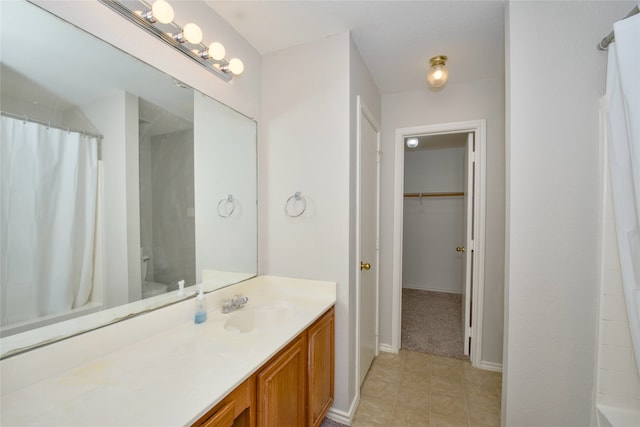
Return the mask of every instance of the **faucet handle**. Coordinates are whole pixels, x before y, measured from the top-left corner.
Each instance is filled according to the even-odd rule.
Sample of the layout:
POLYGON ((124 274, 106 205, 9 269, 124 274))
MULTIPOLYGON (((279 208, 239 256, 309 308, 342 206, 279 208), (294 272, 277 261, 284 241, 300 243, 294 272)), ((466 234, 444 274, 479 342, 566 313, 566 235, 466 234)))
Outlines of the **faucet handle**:
POLYGON ((245 304, 244 303, 248 302, 248 297, 245 297, 240 294, 236 294, 233 299, 236 302, 241 303, 245 304))

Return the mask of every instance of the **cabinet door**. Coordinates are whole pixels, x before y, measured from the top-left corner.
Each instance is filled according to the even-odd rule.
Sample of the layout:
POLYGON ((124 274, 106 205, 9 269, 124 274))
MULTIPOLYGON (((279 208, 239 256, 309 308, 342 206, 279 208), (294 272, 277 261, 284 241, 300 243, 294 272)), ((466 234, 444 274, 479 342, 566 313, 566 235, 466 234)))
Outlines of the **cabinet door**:
POLYGON ((321 424, 326 413, 332 404, 334 397, 334 325, 335 321, 334 308, 332 308, 308 330, 308 408, 308 425, 316 427, 321 424))
POLYGON ((300 427, 306 424, 305 390, 306 382, 306 337, 304 334, 292 343, 259 372, 257 376, 257 423, 259 427, 300 427))

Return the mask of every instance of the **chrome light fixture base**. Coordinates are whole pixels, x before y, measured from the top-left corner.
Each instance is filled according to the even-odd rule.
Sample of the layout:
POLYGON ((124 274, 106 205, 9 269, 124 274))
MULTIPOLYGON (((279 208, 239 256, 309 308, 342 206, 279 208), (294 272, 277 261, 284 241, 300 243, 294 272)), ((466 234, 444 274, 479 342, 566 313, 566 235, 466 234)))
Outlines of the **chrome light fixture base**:
POLYGON ((116 0, 98 0, 98 1, 155 37, 169 45, 203 67, 208 71, 225 81, 228 82, 233 78, 233 74, 228 70, 228 62, 223 60, 219 61, 215 61, 211 62, 194 52, 171 36, 153 25, 147 17, 141 16, 126 7, 116 0))

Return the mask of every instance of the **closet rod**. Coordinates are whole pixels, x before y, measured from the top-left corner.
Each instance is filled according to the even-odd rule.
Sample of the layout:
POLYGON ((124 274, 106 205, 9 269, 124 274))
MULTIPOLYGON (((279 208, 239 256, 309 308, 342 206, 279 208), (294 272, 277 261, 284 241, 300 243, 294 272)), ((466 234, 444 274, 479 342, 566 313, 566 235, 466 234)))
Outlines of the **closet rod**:
POLYGON ((405 192, 404 197, 412 198, 433 197, 443 197, 460 196, 464 196, 465 192, 428 192, 426 193, 406 193, 405 192))

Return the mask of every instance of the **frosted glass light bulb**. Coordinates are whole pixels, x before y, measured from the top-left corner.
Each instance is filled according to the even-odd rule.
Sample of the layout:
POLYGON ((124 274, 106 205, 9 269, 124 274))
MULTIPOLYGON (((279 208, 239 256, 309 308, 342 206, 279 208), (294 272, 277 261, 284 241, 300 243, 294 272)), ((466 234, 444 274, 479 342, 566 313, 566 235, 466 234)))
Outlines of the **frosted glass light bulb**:
POLYGON ((156 0, 152 6, 152 12, 153 16, 157 21, 162 23, 167 24, 173 21, 174 16, 174 12, 172 7, 167 1, 163 0, 156 0))
POLYGON ((444 85, 447 81, 448 77, 448 72, 447 68, 443 65, 435 65, 429 69, 427 76, 427 80, 429 84, 433 87, 440 87, 444 85))
POLYGON ((244 70, 244 65, 243 63, 240 59, 234 58, 229 61, 228 69, 235 75, 240 75, 244 70))
POLYGON ((199 26, 193 23, 189 23, 185 25, 183 31, 183 35, 184 39, 190 43, 194 44, 198 44, 202 41, 203 35, 201 30, 199 26))
POLYGON ((226 51, 224 47, 221 43, 215 42, 214 42, 209 45, 208 52, 209 57, 210 57, 215 60, 221 60, 225 57, 226 53, 226 51))
POLYGON ((418 146, 419 142, 418 138, 410 138, 406 140, 406 143, 407 147, 412 148, 414 148, 418 146))

